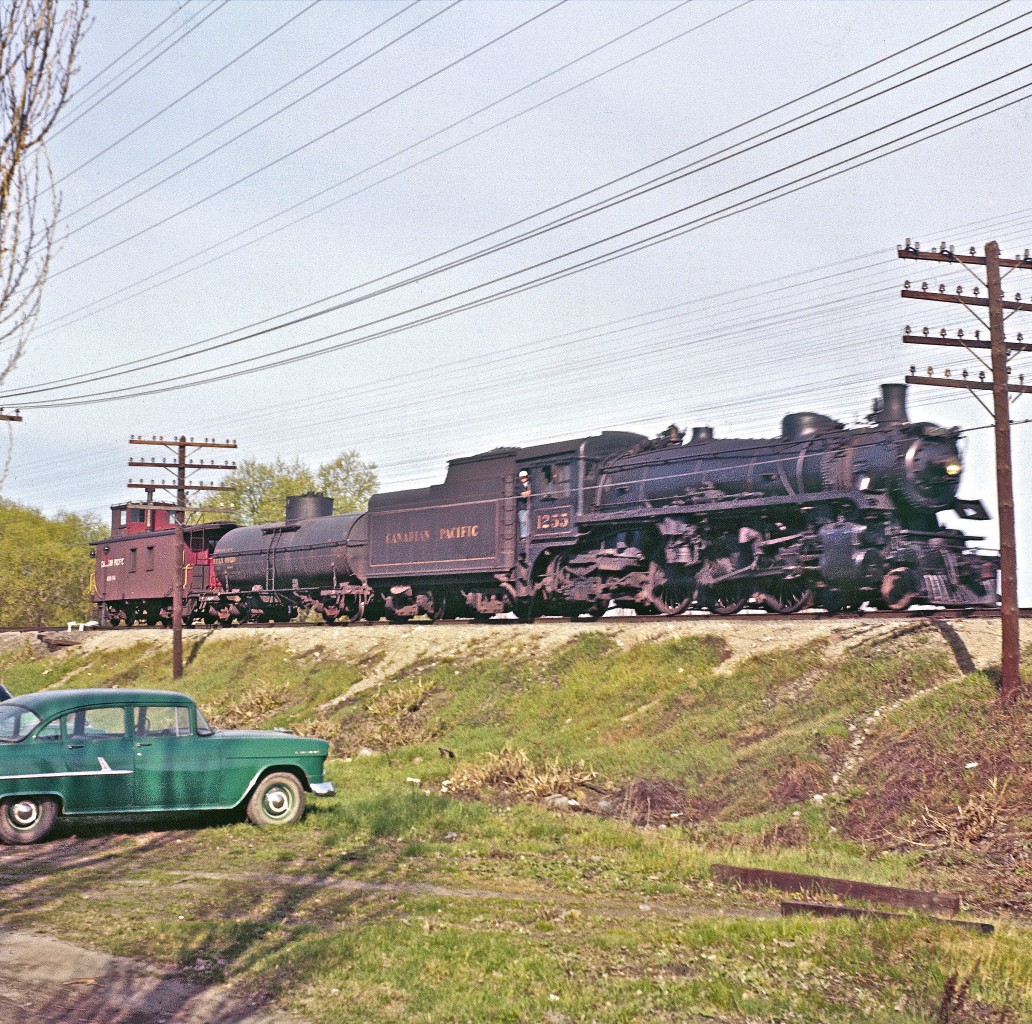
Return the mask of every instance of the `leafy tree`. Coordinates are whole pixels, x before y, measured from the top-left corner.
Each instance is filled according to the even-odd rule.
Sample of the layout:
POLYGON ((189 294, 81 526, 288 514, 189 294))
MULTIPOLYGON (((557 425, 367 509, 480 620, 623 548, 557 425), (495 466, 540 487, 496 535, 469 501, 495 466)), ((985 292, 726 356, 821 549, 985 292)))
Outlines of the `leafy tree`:
POLYGON ((90 584, 94 563, 87 544, 107 533, 99 519, 63 513, 49 518, 38 510, 0 499, 0 624, 7 626, 37 627, 62 624, 71 620, 83 620, 88 616, 90 584))
POLYGON ((334 499, 336 512, 357 511, 365 508, 378 483, 375 464, 364 462, 356 451, 349 449, 314 472, 297 459, 291 462, 278 458, 268 463, 244 459, 235 471, 224 479, 224 484, 233 487, 232 501, 235 506, 231 513, 217 507, 217 500, 210 500, 205 505, 204 518, 210 521, 217 518, 232 519, 244 525, 250 525, 282 521, 287 497, 319 490, 334 499))
POLYGON ((4 382, 22 356, 38 313, 54 247, 60 200, 46 149, 47 139, 71 95, 71 85, 90 0, 4 0, 0 5, 0 341, 5 352, 0 360, 0 385, 4 382))
POLYGON ((317 475, 318 488, 326 495, 333 498, 335 503, 335 513, 362 511, 367 507, 369 498, 377 489, 379 482, 375 464, 362 461, 357 451, 349 449, 333 460, 320 466, 317 475))

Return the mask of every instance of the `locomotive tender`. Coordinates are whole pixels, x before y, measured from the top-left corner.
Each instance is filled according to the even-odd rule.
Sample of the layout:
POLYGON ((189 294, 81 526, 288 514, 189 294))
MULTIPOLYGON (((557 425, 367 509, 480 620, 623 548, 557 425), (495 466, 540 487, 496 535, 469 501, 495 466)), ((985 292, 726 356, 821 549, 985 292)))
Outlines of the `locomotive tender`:
MULTIPOLYGON (((653 439, 619 431, 530 448, 503 448, 451 461, 443 485, 374 495, 365 513, 332 515, 332 500, 316 494, 290 498, 282 523, 236 528, 224 523, 187 528, 185 618, 217 622, 288 620, 312 608, 328 622, 386 619, 488 617, 510 611, 527 621, 539 615, 598 616, 613 604, 645 614, 678 614, 694 607, 730 615, 752 602, 779 614, 816 606, 832 611, 871 605, 900 610, 915 602, 951 607, 996 606, 998 558, 972 550, 963 532, 941 527, 936 514, 951 510, 967 521, 989 519, 980 502, 957 499, 961 470, 958 429, 908 421, 905 384, 885 384, 865 427, 849 428, 816 412, 786 415, 780 436, 768 439, 717 439, 709 427, 697 427, 687 442, 675 426, 653 439)), ((171 576, 139 577, 139 552, 172 532, 126 530, 97 543, 96 609, 106 623, 167 621, 171 614, 171 576)))

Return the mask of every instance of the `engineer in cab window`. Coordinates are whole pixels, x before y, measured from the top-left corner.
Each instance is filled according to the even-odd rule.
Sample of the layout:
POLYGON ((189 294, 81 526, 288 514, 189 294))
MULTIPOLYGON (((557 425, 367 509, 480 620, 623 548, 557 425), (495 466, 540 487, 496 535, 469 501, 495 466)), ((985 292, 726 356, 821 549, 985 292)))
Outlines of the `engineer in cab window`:
POLYGON ((529 475, 526 470, 521 470, 518 475, 516 493, 518 501, 518 512, 519 534, 520 539, 526 539, 528 532, 528 507, 531 490, 529 475))

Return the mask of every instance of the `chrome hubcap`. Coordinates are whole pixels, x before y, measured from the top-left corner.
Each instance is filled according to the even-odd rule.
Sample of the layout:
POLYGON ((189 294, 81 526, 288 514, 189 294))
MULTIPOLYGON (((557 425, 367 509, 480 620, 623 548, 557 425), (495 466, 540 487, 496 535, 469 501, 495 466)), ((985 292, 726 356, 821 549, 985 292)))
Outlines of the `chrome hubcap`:
POLYGON ((26 829, 34 825, 39 816, 39 808, 37 804, 31 801, 21 801, 16 803, 10 808, 9 815, 10 820, 17 828, 26 829))
POLYGON ((289 792, 285 789, 281 787, 274 787, 266 794, 264 802, 267 812, 273 816, 282 816, 290 811, 292 802, 289 792))

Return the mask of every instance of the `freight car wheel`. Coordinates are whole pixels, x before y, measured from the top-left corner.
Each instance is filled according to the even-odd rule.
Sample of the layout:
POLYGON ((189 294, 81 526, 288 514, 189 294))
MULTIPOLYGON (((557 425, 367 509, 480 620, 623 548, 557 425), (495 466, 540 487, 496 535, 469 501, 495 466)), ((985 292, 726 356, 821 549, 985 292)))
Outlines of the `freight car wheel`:
POLYGON ((813 589, 805 586, 800 580, 780 580, 772 583, 760 597, 760 602, 763 608, 769 612, 777 614, 790 614, 810 608, 813 604, 815 595, 813 589))

